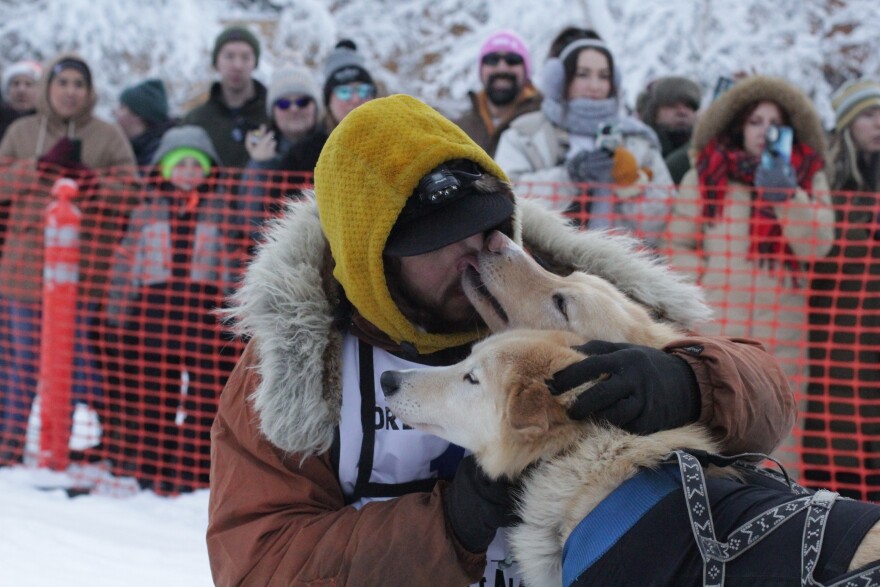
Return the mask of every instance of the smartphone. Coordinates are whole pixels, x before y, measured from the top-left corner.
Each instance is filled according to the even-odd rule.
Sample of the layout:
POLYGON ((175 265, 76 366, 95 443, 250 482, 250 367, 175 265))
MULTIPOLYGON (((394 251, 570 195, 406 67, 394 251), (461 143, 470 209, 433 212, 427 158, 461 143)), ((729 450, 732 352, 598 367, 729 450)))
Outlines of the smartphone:
POLYGON ((731 78, 723 76, 721 76, 717 79, 713 92, 712 102, 719 97, 734 85, 735 81, 731 78))
POLYGON ((793 131, 791 127, 787 126, 782 126, 770 125, 765 132, 765 147, 761 159, 761 165, 766 168, 772 167, 773 157, 781 157, 786 163, 790 163, 793 143, 793 131))

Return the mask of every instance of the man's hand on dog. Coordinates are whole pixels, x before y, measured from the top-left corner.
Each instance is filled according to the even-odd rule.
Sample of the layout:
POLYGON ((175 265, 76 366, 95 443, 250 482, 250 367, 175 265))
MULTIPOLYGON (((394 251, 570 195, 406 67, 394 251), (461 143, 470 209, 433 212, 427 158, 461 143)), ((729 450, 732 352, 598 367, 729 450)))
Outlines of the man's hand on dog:
POLYGON ((569 416, 578 420, 590 418, 607 422, 635 434, 647 434, 678 427, 694 422, 699 418, 701 402, 700 391, 693 371, 683 359, 654 348, 638 345, 600 341, 591 341, 575 349, 589 357, 556 373, 550 384, 551 392, 557 395, 603 376, 607 378, 579 395, 568 409, 569 416))
POLYGON ((484 552, 492 541, 498 528, 513 525, 519 521, 515 513, 513 496, 518 484, 510 482, 504 479, 494 480, 489 479, 477 464, 474 456, 470 455, 463 459, 445 495, 445 510, 447 518, 458 540, 468 551, 476 553, 484 552))

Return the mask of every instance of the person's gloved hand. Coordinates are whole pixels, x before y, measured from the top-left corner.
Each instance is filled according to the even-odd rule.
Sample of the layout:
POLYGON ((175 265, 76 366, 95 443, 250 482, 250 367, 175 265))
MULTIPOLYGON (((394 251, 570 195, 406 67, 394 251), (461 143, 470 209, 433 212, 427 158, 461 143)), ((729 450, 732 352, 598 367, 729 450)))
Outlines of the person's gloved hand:
POLYGON ((614 163, 613 155, 604 149, 598 149, 594 151, 581 151, 577 153, 567 161, 566 166, 570 179, 574 182, 583 183, 601 183, 606 184, 612 182, 612 171, 614 163))
POLYGON ((639 178, 638 162, 632 152, 621 146, 615 149, 613 159, 613 164, 611 176, 615 184, 621 186, 628 186, 634 184, 639 178))
POLYGON ((445 495, 445 512, 456 537, 464 548, 473 553, 484 552, 492 541, 498 528, 512 525, 518 522, 518 518, 514 512, 514 501, 513 496, 518 485, 502 479, 494 481, 489 479, 476 463, 475 458, 471 455, 463 458, 445 495))
POLYGON ((51 174, 70 178, 77 182, 81 192, 91 189, 96 185, 96 176, 94 171, 83 163, 80 158, 81 148, 81 141, 77 139, 71 139, 67 137, 62 137, 45 153, 36 160, 38 169, 51 174))
POLYGON ((80 169, 85 168, 81 161, 81 144, 79 140, 66 137, 62 137, 47 151, 37 159, 38 163, 58 166, 67 169, 80 169))
POLYGON ((699 417, 701 405, 700 390, 694 374, 687 362, 678 357, 650 347, 624 343, 613 343, 602 341, 591 341, 576 349, 589 356, 583 360, 555 373, 550 385, 551 391, 557 395, 603 375, 608 377, 578 396, 568 411, 570 417, 580 420, 589 418, 606 421, 631 433, 646 434, 682 426, 696 421, 699 417))
POLYGON ((769 168, 760 163, 755 173, 754 186, 759 188, 759 196, 763 201, 774 203, 783 202, 790 198, 794 189, 798 186, 792 166, 781 157, 771 154, 772 159, 769 168))

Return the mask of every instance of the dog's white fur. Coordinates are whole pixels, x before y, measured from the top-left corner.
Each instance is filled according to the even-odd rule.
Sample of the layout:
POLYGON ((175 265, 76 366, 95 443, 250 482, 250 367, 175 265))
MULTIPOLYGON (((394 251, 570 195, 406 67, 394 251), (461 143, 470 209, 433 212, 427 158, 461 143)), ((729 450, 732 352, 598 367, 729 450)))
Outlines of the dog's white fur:
MULTIPOLYGON (((532 465, 524 475, 519 506, 522 523, 510 531, 511 547, 529 586, 561 585, 562 547, 575 526, 614 489, 640 469, 654 467, 673 449, 685 447, 717 452, 717 447, 703 426, 695 425, 638 437, 617 428, 588 421, 569 420, 566 409, 575 396, 592 387, 594 381, 560 395, 552 395, 546 383, 555 372, 584 358, 571 347, 591 338, 661 347, 681 335, 674 327, 653 321, 646 311, 601 278, 577 273, 562 278, 546 271, 501 233, 493 233, 474 267, 465 277, 465 291, 493 331, 502 331, 477 344, 466 360, 450 367, 394 372, 394 390, 386 390, 388 405, 406 424, 431 432, 471 451, 488 476, 516 478, 532 465)), ((880 558, 880 523, 870 530, 849 566, 852 570, 880 558)))

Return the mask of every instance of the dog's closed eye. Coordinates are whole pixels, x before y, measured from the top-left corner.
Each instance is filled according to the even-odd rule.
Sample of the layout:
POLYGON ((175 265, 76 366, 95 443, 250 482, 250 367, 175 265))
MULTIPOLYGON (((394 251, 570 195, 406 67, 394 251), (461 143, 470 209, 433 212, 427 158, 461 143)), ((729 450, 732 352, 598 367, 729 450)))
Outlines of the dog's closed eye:
POLYGON ((473 385, 477 385, 479 384, 479 380, 474 376, 473 372, 469 372, 464 375, 463 379, 467 382, 473 385))
POLYGON ((555 307, 566 320, 567 322, 569 319, 567 309, 567 302, 565 296, 557 293, 552 296, 555 307))

